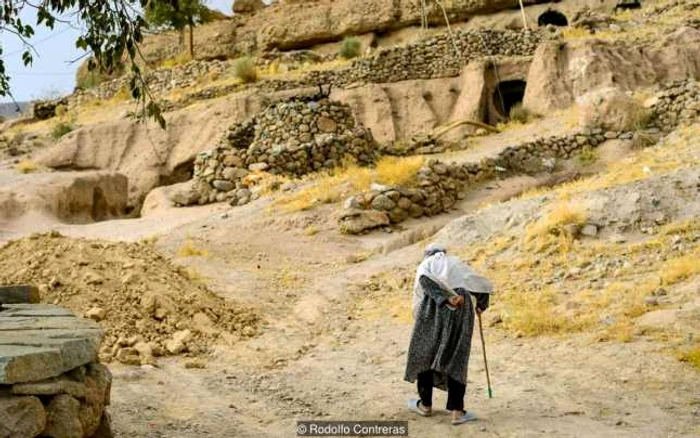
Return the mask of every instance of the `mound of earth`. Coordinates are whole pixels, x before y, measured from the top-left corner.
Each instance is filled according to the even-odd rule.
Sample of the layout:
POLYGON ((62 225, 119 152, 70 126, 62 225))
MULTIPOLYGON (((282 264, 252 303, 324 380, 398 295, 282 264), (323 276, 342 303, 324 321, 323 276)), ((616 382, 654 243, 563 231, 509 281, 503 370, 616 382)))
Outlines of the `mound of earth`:
POLYGON ((239 339, 255 335, 259 320, 255 312, 217 296, 190 275, 159 254, 148 243, 121 243, 67 238, 55 233, 38 234, 8 243, 0 249, 0 284, 28 283, 39 286, 43 302, 58 304, 101 323, 106 331, 100 357, 107 361, 114 359, 130 364, 152 363, 158 355, 187 353, 194 355, 205 353, 213 343, 232 343, 239 339))

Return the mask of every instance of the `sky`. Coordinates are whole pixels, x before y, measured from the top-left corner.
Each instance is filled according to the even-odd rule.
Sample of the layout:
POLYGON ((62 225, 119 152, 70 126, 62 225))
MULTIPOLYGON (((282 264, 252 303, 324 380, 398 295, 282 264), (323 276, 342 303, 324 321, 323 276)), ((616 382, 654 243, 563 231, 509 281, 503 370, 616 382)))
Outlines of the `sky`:
MULTIPOLYGON (((0 44, 3 50, 2 58, 10 77, 11 91, 16 101, 24 101, 43 98, 54 97, 72 93, 75 83, 75 72, 79 66, 81 61, 73 62, 85 53, 75 48, 75 41, 81 33, 78 22, 71 26, 57 22, 55 28, 50 30, 42 26, 33 26, 36 34, 30 41, 36 49, 34 56, 34 64, 30 67, 24 67, 22 61, 23 45, 14 35, 0 31, 0 44)), ((208 0, 207 5, 230 15, 233 0, 208 0)), ((34 25, 36 21, 35 17, 31 11, 26 11, 21 18, 29 24, 34 25)), ((12 102, 10 97, 0 97, 0 102, 12 102)))

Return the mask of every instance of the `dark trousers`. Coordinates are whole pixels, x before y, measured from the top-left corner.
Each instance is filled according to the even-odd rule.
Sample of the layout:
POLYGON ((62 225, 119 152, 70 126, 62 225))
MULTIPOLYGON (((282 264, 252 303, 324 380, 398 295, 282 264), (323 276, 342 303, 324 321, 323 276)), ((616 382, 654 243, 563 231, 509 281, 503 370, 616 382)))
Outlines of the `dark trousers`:
MULTIPOLYGON (((465 397, 466 386, 455 380, 448 377, 448 397, 446 409, 451 410, 464 411, 464 395, 465 397)), ((426 407, 432 407, 432 399, 434 383, 434 378, 433 371, 427 371, 417 375, 417 386, 422 405, 426 407)))

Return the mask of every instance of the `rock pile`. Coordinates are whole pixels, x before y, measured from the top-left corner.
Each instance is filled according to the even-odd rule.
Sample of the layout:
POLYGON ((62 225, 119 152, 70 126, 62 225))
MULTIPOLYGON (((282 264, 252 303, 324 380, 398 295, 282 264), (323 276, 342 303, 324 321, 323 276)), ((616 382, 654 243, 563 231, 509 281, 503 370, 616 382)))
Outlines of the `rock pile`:
POLYGON ((242 205, 250 201, 252 194, 243 180, 250 172, 263 171, 278 175, 302 176, 312 172, 336 167, 348 158, 365 165, 373 162, 377 148, 369 130, 357 124, 349 106, 325 99, 314 101, 306 99, 294 99, 270 105, 252 119, 231 128, 222 145, 211 151, 200 154, 195 161, 194 176, 201 194, 199 203, 228 201, 234 205, 242 205))
POLYGON ((37 101, 32 103, 30 114, 37 120, 46 120, 52 118, 56 116, 56 109, 60 106, 66 106, 68 103, 68 98, 63 97, 58 99, 37 101))
POLYGON ((50 305, 16 304, 3 307, 0 311, 0 437, 32 437, 39 436, 62 437, 92 437, 107 438, 112 436, 109 417, 105 408, 110 404, 111 374, 106 367, 97 362, 97 354, 103 331, 96 323, 78 318, 65 309, 50 305))
POLYGON ((700 112, 700 88, 697 83, 691 80, 679 81, 669 84, 654 100, 652 121, 652 125, 663 131, 668 132, 681 125, 685 125, 697 122, 700 112))
POLYGON ((177 267, 157 253, 150 245, 138 243, 118 243, 66 238, 54 233, 10 242, 0 249, 0 283, 26 283, 38 285, 43 302, 59 304, 100 323, 106 331, 100 352, 102 362, 117 361, 127 364, 152 364, 157 356, 186 353, 193 355, 204 353, 213 342, 230 341, 256 335, 259 318, 254 312, 218 297, 204 286, 191 280, 183 269, 177 267))

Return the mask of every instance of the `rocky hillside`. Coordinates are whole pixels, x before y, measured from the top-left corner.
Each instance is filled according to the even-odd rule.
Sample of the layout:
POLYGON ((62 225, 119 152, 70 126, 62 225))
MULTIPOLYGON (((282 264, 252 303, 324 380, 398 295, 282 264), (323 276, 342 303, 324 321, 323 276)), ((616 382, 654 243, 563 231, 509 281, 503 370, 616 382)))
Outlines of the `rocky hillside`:
POLYGON ((618 1, 525 1, 524 21, 517 1, 444 1, 445 13, 432 1, 423 18, 419 1, 284 1, 265 8, 256 2, 238 3, 234 17, 196 28, 198 60, 183 59, 174 34, 151 35, 145 43, 150 88, 166 115, 167 129, 135 120, 126 77, 109 77, 62 100, 42 103, 37 114, 3 124, 0 139, 0 237, 4 282, 35 282, 43 299, 100 322, 107 332, 99 355, 115 375, 111 412, 117 436, 289 436, 296 418, 361 418, 374 411, 376 418, 409 421, 412 436, 448 436, 455 433, 443 415, 418 420, 402 407, 415 389, 401 380, 412 323, 410 307, 414 270, 428 241, 437 241, 495 282, 497 292, 484 320, 496 398, 486 400, 480 347, 474 342, 466 402, 481 419, 460 432, 473 436, 519 436, 537 433, 554 436, 696 436, 700 402, 697 383, 700 370, 700 185, 700 0, 618 1))

